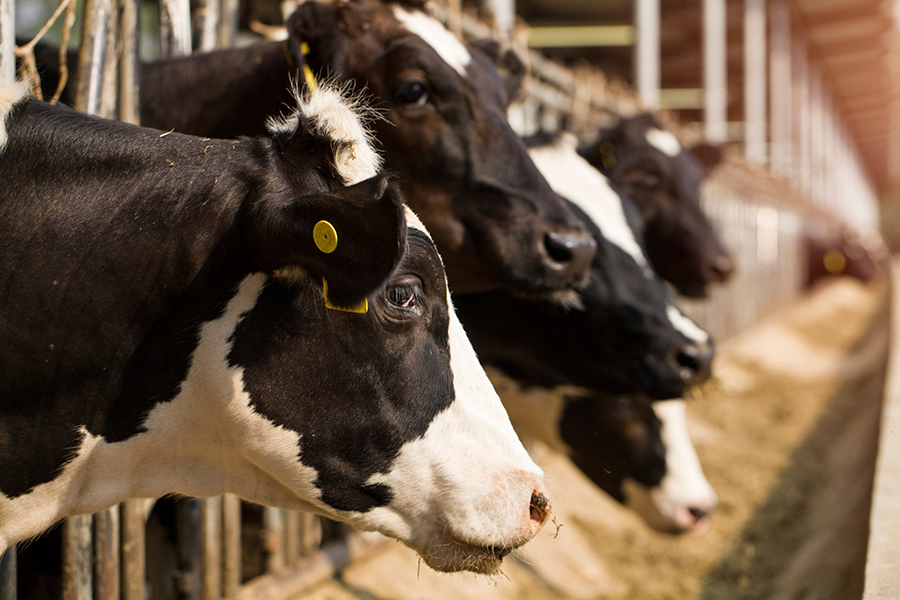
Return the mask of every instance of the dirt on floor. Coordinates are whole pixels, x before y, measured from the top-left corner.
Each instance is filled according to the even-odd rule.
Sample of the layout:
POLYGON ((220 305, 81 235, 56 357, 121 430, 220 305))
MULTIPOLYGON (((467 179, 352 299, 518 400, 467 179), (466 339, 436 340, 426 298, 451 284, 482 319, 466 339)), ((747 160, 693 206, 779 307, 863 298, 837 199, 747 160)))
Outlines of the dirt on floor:
POLYGON ((689 405, 689 427, 707 476, 719 495, 720 504, 709 531, 700 537, 671 537, 652 532, 637 517, 595 489, 565 458, 545 450, 535 457, 547 472, 554 495, 556 527, 550 525, 512 559, 505 562, 503 576, 440 575, 420 565, 414 552, 392 542, 301 597, 321 600, 453 598, 537 600, 559 598, 709 600, 778 599, 845 600, 861 597, 872 481, 889 334, 889 294, 886 280, 865 286, 845 278, 824 285, 805 298, 721 347, 714 380, 689 405))

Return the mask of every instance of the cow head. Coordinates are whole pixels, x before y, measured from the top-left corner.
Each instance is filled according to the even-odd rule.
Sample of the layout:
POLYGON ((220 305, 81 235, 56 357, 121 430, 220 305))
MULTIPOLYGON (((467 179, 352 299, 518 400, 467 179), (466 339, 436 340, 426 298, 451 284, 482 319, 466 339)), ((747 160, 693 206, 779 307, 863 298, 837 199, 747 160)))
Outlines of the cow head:
POLYGON ((599 398, 569 395, 565 397, 565 403, 558 422, 558 435, 571 459, 593 482, 614 498, 639 514, 649 526, 659 531, 672 534, 701 533, 708 527, 710 515, 717 503, 716 495, 705 477, 687 431, 683 401, 675 400, 651 403, 648 399, 638 396, 607 396, 599 398))
POLYGON ((551 190, 528 156, 525 148, 506 121, 505 112, 512 91, 500 73, 522 73, 515 57, 489 44, 463 45, 417 3, 387 3, 376 0, 352 0, 327 4, 313 1, 303 3, 287 22, 295 58, 310 65, 319 78, 326 77, 356 81, 376 97, 383 119, 375 124, 379 141, 383 144, 388 167, 403 176, 411 206, 428 226, 445 260, 452 288, 459 293, 503 287, 519 290, 540 291, 562 289, 584 281, 595 248, 592 238, 551 190))
POLYGON ((535 140, 530 154, 557 192, 572 202, 572 208, 592 232, 598 247, 588 282, 578 289, 551 299, 528 300, 502 292, 459 296, 455 300, 481 359, 502 368, 511 376, 543 386, 572 384, 598 391, 624 393, 641 392, 658 399, 679 397, 687 386, 707 378, 714 348, 708 335, 680 312, 663 284, 652 271, 641 249, 639 216, 598 171, 585 162, 565 139, 551 141, 535 140))
POLYGON ((32 227, 56 230, 26 256, 43 276, 22 282, 0 312, 4 329, 54 352, 53 361, 6 352, 0 362, 36 380, 30 389, 21 388, 26 378, 0 380, 0 430, 9 431, 0 461, 0 548, 35 534, 63 516, 94 512, 129 497, 158 497, 172 492, 202 497, 231 492, 255 502, 315 512, 397 538, 415 549, 435 570, 496 572, 505 553, 529 540, 546 521, 550 509, 540 471, 523 449, 452 308, 442 262, 428 233, 381 172, 362 123, 339 94, 326 88, 301 100, 298 111, 271 124, 268 137, 226 141, 168 135, 93 118, 68 109, 31 101, 11 118, 10 139, 0 166, 0 179, 21 181, 35 195, 26 203, 18 192, 0 194, 3 210, 24 210, 31 216, 1 230, 21 243, 32 227), (126 186, 88 173, 81 163, 117 161, 135 151, 143 162, 131 162, 126 186), (50 220, 33 208, 55 189, 54 207, 71 218, 50 220), (56 291, 57 275, 70 295, 91 298, 72 309, 56 291), (41 303, 40 315, 13 313, 14 307, 41 303), (66 315, 62 331, 32 323, 59 321, 66 315), (51 177, 37 161, 57 161, 51 177), (57 153, 66 135, 78 141, 57 153))
POLYGON ((682 295, 692 297, 705 297, 711 283, 725 281, 733 270, 733 263, 700 204, 700 185, 721 159, 720 148, 707 144, 700 144, 691 149, 684 149, 673 134, 665 130, 653 115, 646 113, 634 117, 623 119, 613 128, 602 132, 599 140, 585 151, 585 155, 594 166, 606 173, 615 184, 622 188, 639 209, 644 220, 647 255, 660 276, 674 285, 682 295))

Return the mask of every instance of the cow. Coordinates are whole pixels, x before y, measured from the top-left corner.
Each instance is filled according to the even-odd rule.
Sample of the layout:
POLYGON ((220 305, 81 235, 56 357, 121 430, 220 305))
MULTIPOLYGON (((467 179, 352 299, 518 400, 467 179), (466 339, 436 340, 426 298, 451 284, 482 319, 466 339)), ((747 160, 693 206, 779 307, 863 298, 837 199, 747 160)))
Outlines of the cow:
MULTIPOLYGON (((375 97, 380 117, 373 125, 385 156, 386 166, 401 177, 409 203, 430 230, 445 262, 451 287, 456 294, 502 288, 532 292, 562 290, 584 281, 594 253, 593 239, 557 197, 529 159, 525 148, 504 117, 510 97, 502 75, 525 70, 514 54, 489 43, 464 45, 423 9, 423 1, 354 0, 326 3, 311 0, 302 4, 287 21, 288 40, 192 55, 142 65, 141 74, 141 123, 149 127, 211 137, 230 137, 263 133, 267 119, 282 110, 292 78, 305 71, 310 84, 324 80, 353 84, 375 97)), ((52 64, 42 69, 53 74, 52 64)))
POLYGON ((890 267, 890 254, 880 236, 873 232, 863 236, 847 225, 821 216, 815 216, 810 219, 805 228, 802 238, 806 259, 806 268, 804 285, 807 289, 812 287, 821 279, 839 276, 848 276, 867 283, 877 276, 886 273, 890 267))
POLYGON ((697 298, 707 297, 711 283, 726 281, 733 271, 733 262, 700 204, 700 184, 721 161, 722 155, 718 146, 702 143, 689 149, 683 148, 674 135, 665 129, 656 117, 648 112, 633 117, 621 119, 614 127, 602 130, 597 141, 580 150, 591 164, 602 171, 627 194, 639 209, 645 224, 644 236, 648 258, 661 277, 673 284, 681 295, 697 298))
POLYGON ((687 387, 708 378, 714 346, 708 334, 685 317, 644 256, 640 238, 640 217, 625 197, 600 173, 579 156, 569 137, 538 136, 527 139, 531 156, 557 192, 568 201, 594 235, 598 247, 588 283, 579 289, 542 299, 521 298, 504 291, 455 296, 456 306, 480 358, 518 380, 547 388, 566 384, 609 393, 644 393, 655 399, 679 398, 687 387))
POLYGON ((341 93, 327 86, 299 98, 295 109, 260 137, 220 140, 168 133, 102 119, 28 98, 23 83, 0 90, 0 182, 0 336, 0 551, 43 530, 63 517, 99 511, 127 498, 181 494, 204 497, 230 492, 253 502, 311 511, 402 540, 436 570, 496 573, 505 554, 532 538, 551 511, 541 473, 522 447, 453 310, 440 257, 423 224, 403 206, 397 185, 384 175, 359 113, 341 93))
POLYGON ((516 430, 526 446, 536 440, 565 455, 597 486, 616 500, 633 510, 653 529, 668 534, 700 534, 708 528, 711 515, 717 505, 717 496, 705 476, 687 430, 685 418, 686 402, 678 399, 652 402, 643 395, 567 393, 541 394, 502 390, 501 396, 516 430))

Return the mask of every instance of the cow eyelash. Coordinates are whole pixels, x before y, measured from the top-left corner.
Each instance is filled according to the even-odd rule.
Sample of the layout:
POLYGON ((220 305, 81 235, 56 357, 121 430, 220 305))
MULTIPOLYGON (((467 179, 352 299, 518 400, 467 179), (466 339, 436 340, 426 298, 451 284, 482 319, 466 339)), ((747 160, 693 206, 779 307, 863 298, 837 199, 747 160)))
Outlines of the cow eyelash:
POLYGON ((386 294, 387 301, 394 307, 403 310, 417 310, 421 301, 421 289, 418 285, 412 284, 400 284, 389 287, 386 294))

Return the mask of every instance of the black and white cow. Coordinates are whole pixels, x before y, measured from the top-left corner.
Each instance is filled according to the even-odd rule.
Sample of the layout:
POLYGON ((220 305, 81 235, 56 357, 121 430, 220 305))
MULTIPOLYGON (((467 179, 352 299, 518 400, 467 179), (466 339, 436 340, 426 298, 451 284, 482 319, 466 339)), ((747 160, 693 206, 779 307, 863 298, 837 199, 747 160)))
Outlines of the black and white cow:
POLYGON ((722 159, 721 151, 718 146, 702 143, 687 150, 650 112, 622 119, 614 127, 602 131, 599 140, 581 151, 585 157, 623 190, 639 209, 645 224, 644 237, 648 258, 661 277, 674 285, 682 295, 692 297, 706 297, 710 283, 725 281, 733 272, 733 262, 700 204, 700 184, 722 159))
MULTIPOLYGON (((291 78, 303 80, 303 70, 308 65, 316 78, 350 82, 374 96, 382 118, 373 124, 388 168, 401 177, 409 203, 431 232, 445 262, 451 287, 456 294, 500 288, 533 291, 564 289, 585 280, 594 252, 593 240, 572 213, 559 201, 529 158, 525 148, 504 117, 510 99, 500 72, 524 70, 513 53, 501 53, 489 44, 463 44, 424 10, 422 1, 353 0, 327 3, 311 0, 303 3, 287 21, 288 40, 188 56, 144 65, 141 71, 141 123, 147 126, 209 137, 231 137, 263 133, 267 117, 278 114, 288 97, 291 78)), ((42 70, 53 73, 51 63, 42 70)))
POLYGON ((361 121, 340 94, 329 87, 302 99, 292 115, 271 123, 267 136, 229 141, 170 134, 104 120, 25 98, 23 85, 0 91, 0 182, 0 391, 0 550, 36 534, 66 515, 94 512, 127 498, 177 493, 203 497, 231 492, 255 502, 316 512, 403 540, 437 570, 496 571, 504 554, 534 536, 550 512, 541 473, 521 446, 451 307, 441 260, 427 232, 411 212, 404 213, 396 186, 383 176, 361 121))
POLYGON ((717 496, 705 476, 690 438, 685 417, 686 402, 682 400, 651 401, 642 395, 571 394, 500 391, 516 432, 527 445, 535 439, 566 455, 595 484, 615 499, 636 512, 653 529, 670 534, 701 533, 708 528, 711 514, 717 505, 717 496))
POLYGON ((653 271, 643 253, 640 240, 640 219, 628 201, 612 187, 607 179, 577 154, 573 141, 566 137, 556 138, 537 137, 529 140, 531 157, 553 187, 583 219, 598 244, 588 283, 576 290, 559 294, 552 299, 527 300, 502 292, 456 296, 456 306, 480 358, 520 380, 546 387, 570 384, 596 391, 619 393, 646 393, 656 400, 680 397, 686 387, 708 377, 714 347, 708 334, 681 313, 669 292, 653 271))

